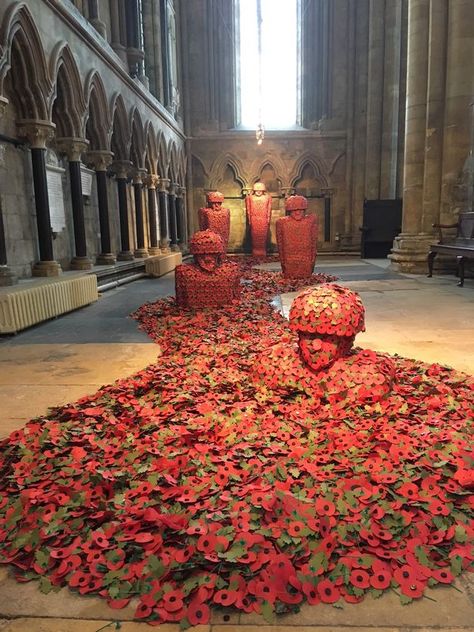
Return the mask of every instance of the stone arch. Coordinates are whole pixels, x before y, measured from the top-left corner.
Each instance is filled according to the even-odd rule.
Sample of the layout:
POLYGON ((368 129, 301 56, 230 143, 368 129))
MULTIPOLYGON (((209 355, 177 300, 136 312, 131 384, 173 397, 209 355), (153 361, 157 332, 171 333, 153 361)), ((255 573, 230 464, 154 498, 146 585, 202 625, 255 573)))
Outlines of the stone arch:
POLYGON ((181 146, 177 154, 177 160, 178 182, 182 185, 180 186, 185 186, 186 168, 186 156, 184 151, 181 146))
POLYGON ((145 135, 146 141, 145 148, 145 167, 150 174, 157 174, 157 165, 158 153, 156 141, 156 135, 153 126, 151 122, 147 122, 145 129, 145 135))
POLYGON ((88 115, 86 123, 86 136, 90 143, 90 149, 95 150, 108 150, 110 146, 110 142, 112 130, 109 111, 105 89, 101 77, 97 71, 91 71, 87 78, 84 91, 85 95, 88 115))
POLYGON ((169 155, 170 159, 169 160, 169 167, 168 171, 169 175, 168 176, 171 181, 175 183, 177 182, 178 175, 177 162, 177 149, 175 144, 172 140, 170 144, 169 155))
POLYGON ((251 176, 249 182, 250 186, 260 179, 263 170, 269 166, 274 171, 276 179, 279 181, 281 186, 287 186, 288 178, 287 168, 282 160, 278 156, 278 155, 267 152, 262 159, 256 159, 252 164, 250 171, 251 176))
POLYGON ((328 188, 329 184, 327 178, 324 174, 326 170, 322 166, 320 162, 313 154, 305 153, 297 161, 290 175, 290 182, 291 186, 295 186, 296 182, 302 179, 303 170, 309 165, 311 166, 314 171, 316 180, 320 183, 320 188, 328 188))
POLYGON ((162 133, 158 142, 158 163, 159 173, 160 177, 164 178, 168 178, 169 158, 169 153, 166 141, 162 133))
POLYGON ((82 138, 85 134, 85 123, 87 111, 80 75, 73 55, 67 43, 59 42, 53 51, 50 63, 50 75, 55 78, 54 88, 49 105, 49 116, 57 125, 57 137, 71 137, 82 138))
POLYGON ((251 184, 253 185, 256 181, 260 181, 264 182, 269 193, 273 193, 278 195, 281 193, 281 189, 283 185, 282 178, 275 167, 272 161, 267 160, 261 165, 258 176, 253 178, 251 184))
POLYGON ((49 120, 48 103, 52 88, 52 84, 47 67, 46 59, 40 36, 26 3, 22 2, 14 5, 7 11, 0 29, 0 95, 4 95, 5 87, 5 81, 10 69, 14 69, 9 78, 17 112, 25 119, 49 120))
POLYGON ((140 168, 144 168, 146 146, 145 145, 145 134, 142 120, 137 108, 133 108, 131 112, 130 124, 131 136, 130 159, 135 167, 140 168))
POLYGON ((129 123, 123 99, 120 94, 115 94, 112 100, 111 108, 112 116, 111 150, 114 154, 115 160, 128 160, 130 151, 130 134, 129 123))
POLYGON ((219 189, 219 185, 224 181, 226 170, 230 167, 234 173, 238 181, 241 182, 243 188, 248 180, 243 164, 240 159, 231 153, 227 152, 216 159, 210 169, 209 188, 212 189, 219 189))

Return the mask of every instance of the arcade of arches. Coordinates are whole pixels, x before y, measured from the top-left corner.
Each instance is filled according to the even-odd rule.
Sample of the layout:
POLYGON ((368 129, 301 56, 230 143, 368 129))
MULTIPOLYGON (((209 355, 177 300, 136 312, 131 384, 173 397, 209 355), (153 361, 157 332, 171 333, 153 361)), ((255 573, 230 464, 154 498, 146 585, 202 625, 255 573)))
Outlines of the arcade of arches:
MULTIPOLYGON (((261 180, 272 197, 271 252, 277 253, 275 222, 285 214, 285 198, 293 192, 308 198, 308 212, 318 216, 318 260, 337 262, 323 272, 334 274, 350 260, 359 271, 364 201, 401 201, 401 216, 381 279, 374 271, 375 286, 364 286, 382 322, 379 339, 398 335, 396 328, 411 308, 421 323, 427 311, 442 313, 442 327, 421 339, 435 346, 418 360, 450 362, 449 355, 438 358, 438 350, 451 345, 462 359, 455 368, 471 371, 472 273, 466 262, 467 282, 462 294, 443 285, 439 295, 426 279, 420 290, 424 309, 417 310, 409 284, 426 273, 428 248, 439 238, 432 224, 452 224, 463 211, 472 210, 474 192, 474 0, 298 0, 298 120, 292 129, 266 130, 263 144, 257 145, 254 131, 242 128, 239 118, 239 31, 238 0, 0 0, 0 287, 0 294, 64 279, 119 278, 122 269, 130 275, 155 264, 163 276, 189 254, 188 240, 198 228, 198 212, 210 191, 222 191, 230 214, 229 253, 249 253, 245 195, 261 180), (462 342, 452 332, 451 308, 454 304, 462 342), (391 282, 397 298, 385 299, 391 282)), ((114 369, 87 383, 88 392, 157 360, 152 343, 131 345, 100 322, 107 308, 97 307, 97 338, 79 324, 77 337, 85 335, 87 345, 78 352, 65 348, 48 356, 61 367, 54 375, 68 392, 40 406, 63 404, 87 392, 80 375, 70 382, 65 367, 71 353, 83 356, 71 374, 95 363, 114 369), (110 351, 98 347, 107 340, 110 351)), ((84 610, 82 596, 58 609, 66 623, 49 623, 45 616, 38 628, 29 627, 29 617, 45 615, 38 606, 19 610, 26 618, 16 625, 17 611, 7 610, 6 630, 91 631, 108 627, 109 610, 84 610)), ((391 607, 379 608, 376 628, 367 610, 357 631, 438 629, 437 611, 420 604, 417 624, 400 614, 400 625, 390 618, 391 607)), ((464 593, 440 597, 443 630, 470 629, 472 580, 465 580, 464 593)), ((129 314, 151 297, 141 295, 136 283, 122 287, 113 308, 129 314)), ((20 351, 24 370, 44 372, 41 344, 31 351, 26 343, 20 351)), ((408 330, 402 348, 367 340, 378 351, 411 355, 416 325, 404 323, 408 330)), ((222 619, 216 613, 209 626, 220 632, 243 620, 249 632, 257 630, 256 617, 222 619)), ((26 418, 15 417, 8 432, 40 412, 22 395, 26 418)), ((285 90, 285 77, 274 67, 274 100, 285 90)), ((435 260, 436 272, 453 272, 453 260, 440 256, 435 260)), ((329 605, 321 621, 320 631, 335 630, 329 605)), ((11 602, 16 589, 0 574, 0 588, 11 602)), ((159 297, 170 294, 169 277, 154 284, 159 297)), ((318 617, 291 619, 300 631, 318 617)), ((8 373, 15 359, 0 362, 0 395, 2 370, 8 373)), ((340 631, 354 624, 344 611, 340 631)), ((2 339, 3 349, 17 349, 13 341, 2 339)), ((123 630, 136 630, 130 614, 123 630)), ((14 327, 3 329, 0 304, 0 333, 17 331, 14 327)), ((34 386, 30 378, 28 399, 34 400, 34 386)), ((35 591, 21 586, 21 599, 35 591)), ((29 329, 34 345, 42 336, 29 329)), ((75 308, 97 299, 97 283, 92 297, 75 308)), ((58 324, 53 335, 65 333, 58 324)))
MULTIPOLYGON (((293 130, 267 131, 263 146, 256 145, 253 131, 238 130, 237 60, 238 36, 235 0, 178 2, 170 0, 90 1, 65 2, 5 0, 0 8, 0 200, 1 218, 0 261, 3 283, 33 275, 57 275, 62 270, 79 269, 186 249, 188 235, 197 228, 197 213, 207 190, 220 189, 226 195, 231 214, 230 250, 238 252, 244 247, 245 223, 243 191, 261 178, 273 195, 273 223, 283 212, 283 197, 294 189, 310 198, 310 210, 320 216, 319 251, 348 252, 359 250, 363 200, 403 198, 403 219, 390 256, 393 268, 406 272, 422 272, 435 221, 447 223, 472 204, 473 186, 472 146, 473 130, 473 3, 469 0, 327 0, 301 1, 299 126, 293 130)), ((286 84, 275 68, 275 100, 286 84)))

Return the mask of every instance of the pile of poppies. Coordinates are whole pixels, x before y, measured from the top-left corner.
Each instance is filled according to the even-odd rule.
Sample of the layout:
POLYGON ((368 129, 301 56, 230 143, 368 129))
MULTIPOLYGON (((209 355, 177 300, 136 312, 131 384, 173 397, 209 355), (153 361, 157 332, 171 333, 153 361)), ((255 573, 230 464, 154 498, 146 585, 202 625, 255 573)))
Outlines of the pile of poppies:
POLYGON ((251 270, 244 263, 245 278, 241 301, 218 311, 179 311, 171 298, 143 306, 134 316, 159 345, 162 355, 155 364, 88 397, 32 421, 0 444, 0 561, 11 564, 19 581, 38 579, 44 593, 65 585, 82 594, 102 595, 114 609, 135 604, 135 616, 156 623, 179 620, 183 627, 209 621, 211 607, 261 613, 270 621, 274 614, 298 609, 301 603, 356 603, 369 594, 376 597, 386 590, 395 590, 404 604, 422 597, 426 587, 452 583, 456 576, 473 566, 473 478, 469 433, 474 411, 473 378, 441 366, 393 357, 397 373, 392 393, 378 403, 358 405, 348 399, 335 403, 255 387, 249 376, 255 356, 272 344, 295 340, 285 320, 269 304, 275 294, 330 280, 322 274, 300 282, 286 280, 277 273, 251 270))

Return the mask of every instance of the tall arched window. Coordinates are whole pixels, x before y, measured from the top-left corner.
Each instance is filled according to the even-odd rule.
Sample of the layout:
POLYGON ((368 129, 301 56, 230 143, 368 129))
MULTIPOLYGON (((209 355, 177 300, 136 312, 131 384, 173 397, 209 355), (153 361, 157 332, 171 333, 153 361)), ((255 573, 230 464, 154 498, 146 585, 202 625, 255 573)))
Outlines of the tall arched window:
POLYGON ((286 129, 294 127, 297 122, 298 82, 297 69, 297 0, 240 0, 238 13, 240 37, 239 55, 240 69, 240 123, 243 128, 254 128, 261 123, 267 129, 286 129))

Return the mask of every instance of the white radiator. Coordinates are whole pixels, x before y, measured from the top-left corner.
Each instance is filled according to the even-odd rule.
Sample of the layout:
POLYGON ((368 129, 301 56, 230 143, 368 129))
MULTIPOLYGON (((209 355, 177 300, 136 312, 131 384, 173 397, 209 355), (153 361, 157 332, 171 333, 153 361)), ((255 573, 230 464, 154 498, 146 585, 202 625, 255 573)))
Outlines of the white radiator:
POLYGON ((38 283, 25 288, 18 286, 3 288, 0 292, 0 333, 14 333, 30 326, 78 308, 93 302, 98 299, 97 282, 97 277, 93 274, 72 278, 38 281, 38 283))

